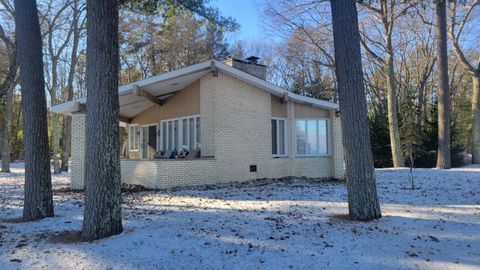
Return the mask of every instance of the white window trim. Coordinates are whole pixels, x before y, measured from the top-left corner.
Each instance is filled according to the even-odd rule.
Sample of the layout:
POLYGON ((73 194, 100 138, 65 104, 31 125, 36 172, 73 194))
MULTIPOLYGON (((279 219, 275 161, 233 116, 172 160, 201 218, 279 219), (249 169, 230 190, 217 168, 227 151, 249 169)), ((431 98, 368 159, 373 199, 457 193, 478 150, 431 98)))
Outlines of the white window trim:
POLYGON ((272 154, 273 157, 287 157, 288 155, 288 144, 289 140, 288 131, 288 118, 276 117, 271 117, 271 120, 277 120, 277 129, 276 133, 277 139, 276 137, 277 145, 277 152, 279 152, 279 129, 278 120, 284 120, 284 144, 285 154, 272 154))
MULTIPOLYGON (((294 123, 292 127, 294 129, 294 133, 293 131, 295 137, 293 141, 295 152, 295 156, 298 157, 330 157, 331 155, 331 145, 330 147, 331 141, 330 122, 330 118, 294 118, 294 123), (317 120, 317 131, 318 129, 318 120, 325 120, 326 122, 326 134, 327 140, 326 144, 327 150, 326 154, 298 154, 296 131, 296 122, 299 121, 306 121, 309 120, 317 120)), ((305 129, 305 131, 308 135, 308 127, 306 124, 305 129)), ((317 141, 319 141, 319 135, 317 132, 317 141)), ((305 145, 306 153, 307 151, 307 146, 305 145)))
MULTIPOLYGON (((129 152, 139 152, 140 144, 140 138, 138 138, 138 142, 139 142, 136 148, 132 148, 131 139, 132 134, 132 130, 131 128, 136 126, 137 127, 138 127, 139 132, 141 132, 140 125, 138 124, 129 124, 128 128, 129 130, 128 136, 129 152)), ((135 135, 139 137, 141 134, 136 133, 138 134, 135 135)))
MULTIPOLYGON (((176 146, 175 147, 177 151, 181 151, 182 149, 181 141, 183 138, 183 120, 185 119, 190 120, 188 119, 194 118, 194 148, 199 143, 197 140, 197 132, 196 128, 197 122, 197 118, 201 117, 200 113, 195 115, 191 115, 177 118, 165 119, 161 121, 160 122, 160 134, 159 138, 160 142, 160 148, 161 150, 165 150, 165 146, 163 144, 163 123, 166 122, 167 129, 168 131, 168 122, 173 121, 172 125, 174 125, 174 121, 178 120, 178 129, 179 127, 178 134, 178 142, 176 146)), ((174 133, 174 128, 172 128, 172 134, 168 134, 168 132, 166 132, 167 136, 166 141, 168 145, 168 143, 171 135, 172 137, 174 133)), ((190 137, 190 132, 187 132, 187 140, 189 143, 190 137)), ((188 131, 190 128, 190 124, 188 120, 187 122, 187 127, 188 131)), ((172 141, 175 142, 175 139, 172 141)))

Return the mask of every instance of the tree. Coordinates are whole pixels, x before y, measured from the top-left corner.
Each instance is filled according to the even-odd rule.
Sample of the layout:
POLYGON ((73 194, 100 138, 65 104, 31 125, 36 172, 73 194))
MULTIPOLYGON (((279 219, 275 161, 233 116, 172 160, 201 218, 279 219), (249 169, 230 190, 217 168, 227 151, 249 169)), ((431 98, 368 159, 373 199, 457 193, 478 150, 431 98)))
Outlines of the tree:
POLYGON ((49 148, 48 144, 47 115, 42 55, 42 43, 36 3, 35 0, 15 0, 15 15, 17 50, 20 69, 20 82, 23 101, 24 117, 24 137, 25 159, 25 194, 23 218, 28 221, 54 216, 53 205, 49 148))
POLYGON ((118 14, 118 0, 112 0, 99 1, 93 0, 87 0, 87 72, 86 76, 87 102, 86 172, 85 179, 85 206, 82 233, 83 237, 88 240, 94 240, 121 233, 122 229, 120 161, 119 119, 118 73, 119 69, 118 14))
POLYGON ((476 68, 472 61, 470 61, 461 46, 460 41, 464 28, 468 22, 473 24, 471 18, 479 18, 474 13, 476 7, 480 7, 480 0, 476 0, 464 6, 463 13, 458 12, 457 3, 459 1, 452 1, 451 16, 451 22, 448 30, 448 34, 452 43, 455 54, 458 60, 464 67, 466 69, 472 80, 472 96, 471 100, 472 112, 472 147, 471 145, 472 153, 472 163, 476 164, 480 164, 480 53, 477 53, 477 64, 476 68))
POLYGON ((2 137, 1 147, 1 155, 2 165, 1 172, 10 172, 10 147, 11 127, 13 114, 14 90, 17 83, 15 80, 17 75, 18 67, 17 55, 15 42, 10 39, 6 34, 2 26, 0 24, 0 39, 4 42, 6 49, 9 61, 9 65, 8 70, 6 77, 0 86, 0 93, 5 93, 6 99, 5 114, 5 118, 2 137))
MULTIPOLYGON (((71 15, 69 8, 72 4, 71 0, 63 2, 57 9, 52 8, 51 4, 48 5, 49 9, 43 19, 46 26, 46 31, 44 35, 46 39, 46 54, 50 68, 50 83, 47 84, 47 88, 50 94, 50 101, 52 105, 57 105, 60 101, 60 96, 59 69, 58 67, 63 53, 69 43, 74 27, 70 25, 68 21, 71 15), (63 32, 64 25, 68 25, 67 28, 66 33, 63 32)), ((52 113, 51 115, 52 131, 52 142, 53 160, 54 174, 58 174, 61 172, 59 151, 61 130, 60 129, 60 119, 58 114, 52 113)))
POLYGON ((446 0, 437 0, 435 4, 436 22, 437 57, 437 67, 438 85, 437 89, 438 101, 438 140, 437 163, 436 167, 439 169, 448 169, 451 167, 450 152, 450 98, 449 88, 448 67, 447 35, 446 8, 446 0))
POLYGON ((362 6, 371 14, 374 19, 380 23, 382 31, 381 41, 376 41, 372 38, 366 36, 361 40, 363 46, 368 54, 383 67, 383 71, 386 77, 388 121, 392 158, 394 167, 400 167, 404 165, 404 161, 401 148, 398 119, 397 88, 398 84, 395 77, 395 54, 393 41, 392 39, 396 22, 402 16, 406 14, 408 10, 417 5, 418 1, 408 1, 404 3, 399 3, 395 0, 379 0, 377 6, 376 1, 362 1, 362 6), (383 57, 373 49, 371 43, 381 47, 384 52, 385 56, 383 57))
POLYGON ((360 38, 356 5, 355 0, 331 0, 332 15, 336 73, 338 84, 339 101, 341 113, 341 121, 345 158, 349 213, 352 218, 360 220, 369 220, 382 217, 376 187, 376 183, 367 120, 367 107, 364 88, 360 46, 360 38))
MULTIPOLYGON (((78 49, 82 32, 84 28, 85 17, 83 16, 85 9, 85 3, 80 4, 78 0, 73 0, 73 10, 71 26, 72 28, 72 45, 70 55, 69 63, 70 65, 68 73, 66 89, 67 101, 73 100, 74 94, 74 90, 73 88, 78 59, 78 49)), ((68 165, 70 153, 71 141, 71 120, 70 116, 64 116, 63 120, 62 141, 61 171, 68 171, 68 165)))
POLYGON ((328 16, 325 1, 302 1, 280 0, 266 0, 263 5, 265 21, 269 31, 276 38, 281 37, 285 40, 284 44, 279 44, 276 55, 283 57, 283 61, 273 61, 272 71, 274 79, 280 79, 277 83, 287 90, 313 97, 336 101, 335 72, 331 23, 328 16))

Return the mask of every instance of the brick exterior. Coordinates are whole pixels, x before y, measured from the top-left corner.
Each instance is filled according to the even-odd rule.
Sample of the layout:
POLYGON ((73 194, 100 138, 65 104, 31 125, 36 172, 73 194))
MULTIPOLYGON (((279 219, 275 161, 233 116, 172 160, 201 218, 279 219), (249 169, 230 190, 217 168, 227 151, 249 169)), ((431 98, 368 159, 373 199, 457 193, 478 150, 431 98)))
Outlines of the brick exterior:
POLYGON ((243 71, 247 73, 263 80, 266 80, 267 74, 267 66, 261 64, 255 63, 253 63, 246 61, 238 59, 227 59, 224 63, 235 68, 243 71))
MULTIPOLYGON (((203 157, 209 157, 196 160, 121 160, 122 182, 132 184, 142 185, 151 188, 168 188, 180 186, 189 186, 222 183, 235 181, 239 182, 261 178, 277 178, 289 176, 301 176, 323 178, 344 178, 343 157, 340 124, 339 118, 334 115, 334 111, 330 111, 330 151, 331 155, 323 157, 295 157, 295 132, 293 127, 295 116, 295 103, 287 102, 287 108, 289 151, 288 157, 275 158, 271 156, 271 129, 272 101, 271 94, 256 88, 239 80, 219 72, 217 78, 211 74, 205 75, 200 81, 201 146, 203 157), (250 165, 257 165, 257 172, 250 172, 250 165)), ((85 152, 85 135, 81 136, 85 131, 85 114, 75 114, 73 119, 72 158, 72 187, 79 188, 83 187, 83 176, 85 152)))
POLYGON ((72 114, 72 131, 71 154, 71 188, 76 189, 83 189, 84 185, 85 162, 86 152, 86 112, 77 112, 72 114))
POLYGON ((345 171, 344 152, 342 139, 341 124, 340 117, 335 116, 335 114, 332 110, 331 123, 333 135, 333 140, 332 144, 333 156, 332 165, 333 173, 333 177, 337 179, 345 179, 345 171))

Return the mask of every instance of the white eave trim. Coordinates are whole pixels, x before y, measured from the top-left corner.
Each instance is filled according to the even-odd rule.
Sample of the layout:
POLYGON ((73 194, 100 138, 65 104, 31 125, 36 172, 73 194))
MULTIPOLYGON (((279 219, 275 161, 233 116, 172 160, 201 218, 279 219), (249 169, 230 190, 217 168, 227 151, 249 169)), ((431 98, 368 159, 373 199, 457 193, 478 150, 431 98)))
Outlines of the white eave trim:
POLYGON ((128 84, 119 87, 119 94, 122 95, 123 93, 131 91, 135 87, 133 86, 144 87, 153 84, 174 79, 192 74, 197 73, 203 70, 209 71, 211 61, 207 61, 197 64, 196 64, 183 68, 169 72, 138 81, 128 84))
MULTIPOLYGON (((119 88, 119 96, 130 94, 135 86, 144 87, 153 84, 178 78, 203 71, 207 72, 211 70, 213 62, 218 69, 226 74, 266 91, 278 97, 284 97, 285 93, 289 99, 296 102, 306 104, 325 109, 334 110, 338 109, 338 104, 304 96, 293 93, 279 87, 273 84, 225 64, 216 60, 210 60, 195 65, 169 72, 121 86, 119 88)), ((86 104, 86 98, 83 98, 56 105, 51 107, 51 111, 55 113, 70 113, 77 103, 82 104, 86 104)))
POLYGON ((296 94, 288 91, 273 84, 237 69, 227 65, 218 61, 215 61, 217 67, 223 72, 233 77, 255 86, 268 92, 279 97, 283 97, 286 93, 289 100, 292 100, 296 102, 301 103, 307 104, 325 109, 338 109, 338 104, 325 101, 317 99, 296 94))

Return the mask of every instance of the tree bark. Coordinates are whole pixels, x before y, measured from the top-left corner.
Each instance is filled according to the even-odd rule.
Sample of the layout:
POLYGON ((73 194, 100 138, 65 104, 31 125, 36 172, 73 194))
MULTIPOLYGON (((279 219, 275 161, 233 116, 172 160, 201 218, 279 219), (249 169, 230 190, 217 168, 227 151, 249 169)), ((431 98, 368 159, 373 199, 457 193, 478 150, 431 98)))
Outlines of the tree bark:
POLYGON ((389 134, 391 147, 393 166, 396 168, 404 166, 404 162, 403 155, 401 149, 401 145, 399 133, 397 111, 397 92, 395 79, 393 50, 391 42, 391 34, 387 38, 387 55, 386 59, 387 79, 387 104, 388 116, 389 134))
POLYGON ((478 75, 472 77, 473 86, 472 95, 472 164, 480 164, 480 70, 478 75))
POLYGON ((338 82, 339 101, 340 107, 346 170, 349 211, 351 217, 360 220, 369 220, 382 217, 376 189, 376 183, 367 120, 367 107, 364 88, 360 46, 360 38, 358 26, 358 18, 355 0, 331 0, 333 28, 336 70, 336 75, 338 82))
POLYGON ((2 136, 2 148, 1 152, 2 166, 1 172, 5 172, 6 173, 10 172, 10 159, 11 151, 10 147, 11 137, 11 128, 12 124, 13 112, 14 92, 15 84, 11 84, 8 89, 6 95, 5 118, 5 123, 2 136))
POLYGON ((20 66, 20 81, 23 103, 25 167, 25 195, 23 217, 26 221, 54 216, 50 164, 50 158, 48 142, 48 128, 42 53, 42 43, 36 2, 33 0, 15 0, 15 15, 16 33, 18 58, 20 66))
MULTIPOLYGON (((393 166, 396 168, 404 166, 404 161, 402 152, 399 132, 398 117, 397 92, 397 86, 395 77, 394 62, 394 52, 392 42, 393 26, 395 22, 394 19, 389 20, 389 8, 386 0, 381 0, 382 22, 385 33, 386 53, 385 66, 387 77, 387 107, 390 143, 391 147, 393 166)), ((390 6, 390 14, 394 14, 393 6, 390 6)))
POLYGON ((0 24, 0 38, 5 44, 9 60, 9 67, 4 82, 0 86, 0 98, 3 92, 6 95, 5 120, 3 128, 2 141, 0 145, 2 146, 1 153, 2 167, 1 172, 10 172, 10 161, 11 151, 10 147, 11 139, 11 128, 13 113, 14 91, 17 82, 15 81, 17 76, 18 68, 18 64, 16 42, 10 39, 6 34, 2 26, 0 24))
POLYGON ((61 155, 61 171, 68 172, 69 168, 69 162, 71 143, 71 117, 66 115, 63 117, 62 134, 62 139, 63 137, 61 148, 62 148, 61 155))
POLYGON ((437 64, 438 88, 437 92, 438 98, 438 141, 437 162, 436 167, 439 169, 448 169, 451 167, 450 150, 450 95, 449 90, 448 67, 447 34, 446 9, 446 0, 437 0, 436 5, 436 29, 437 51, 437 58, 438 66, 437 64))
POLYGON ((86 154, 87 158, 85 184, 85 209, 83 222, 82 235, 87 241, 106 237, 122 232, 121 197, 120 163, 119 154, 119 111, 118 82, 119 60, 118 33, 118 2, 114 0, 97 1, 93 0, 87 0, 87 69, 86 78, 87 96, 87 121, 86 154))
MULTIPOLYGON (((53 165, 54 169, 53 174, 57 174, 61 173, 60 164, 60 156, 59 152, 60 140, 60 133, 61 131, 59 127, 59 115, 55 113, 51 113, 52 125, 52 137, 53 165)), ((51 102, 53 103, 51 104, 57 104, 55 103, 51 102)))

